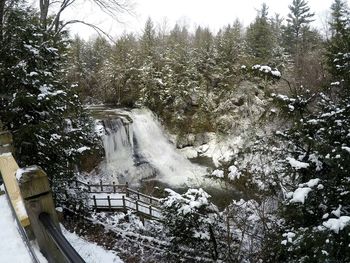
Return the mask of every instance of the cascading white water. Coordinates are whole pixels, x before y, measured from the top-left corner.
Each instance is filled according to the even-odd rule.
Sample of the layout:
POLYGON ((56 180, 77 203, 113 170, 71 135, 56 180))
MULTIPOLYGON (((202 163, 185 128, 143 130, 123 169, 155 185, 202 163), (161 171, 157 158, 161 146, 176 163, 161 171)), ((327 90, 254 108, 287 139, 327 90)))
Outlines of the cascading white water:
POLYGON ((131 128, 129 124, 124 124, 122 118, 116 117, 118 118, 110 118, 103 121, 105 129, 105 134, 103 137, 103 142, 105 153, 105 173, 116 179, 122 175, 126 176, 125 175, 129 173, 130 168, 134 167, 133 154, 133 144, 131 128))
POLYGON ((151 111, 146 109, 136 109, 132 111, 133 127, 135 142, 134 150, 160 172, 158 179, 172 186, 180 186, 184 184, 189 185, 201 185, 203 178, 202 176, 206 173, 206 168, 193 164, 176 149, 175 145, 172 144, 166 136, 164 131, 161 125, 151 111))
MULTIPOLYGON (((105 134, 103 138, 104 147, 106 155, 106 160, 104 166, 104 177, 112 177, 104 179, 111 180, 117 180, 121 183, 127 181, 131 183, 135 183, 145 178, 156 177, 156 179, 173 186, 194 185, 200 185, 206 170, 205 168, 191 163, 188 159, 183 156, 169 140, 157 119, 150 110, 144 109, 135 109, 128 113, 133 122, 128 124, 124 123, 122 119, 117 116, 113 119, 104 120, 105 134)), ((114 112, 124 114, 127 112, 117 110, 114 112)))

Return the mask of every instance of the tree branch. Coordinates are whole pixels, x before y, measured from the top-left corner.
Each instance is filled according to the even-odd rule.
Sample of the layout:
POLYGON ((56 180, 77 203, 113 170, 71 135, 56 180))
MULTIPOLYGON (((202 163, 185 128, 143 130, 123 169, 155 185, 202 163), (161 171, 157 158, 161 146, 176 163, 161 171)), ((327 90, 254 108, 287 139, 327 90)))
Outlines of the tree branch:
POLYGON ((55 35, 59 34, 65 27, 71 24, 78 23, 83 24, 92 28, 101 36, 105 36, 114 44, 116 43, 110 35, 97 26, 93 24, 80 20, 71 20, 62 24, 60 28, 57 31, 55 35))

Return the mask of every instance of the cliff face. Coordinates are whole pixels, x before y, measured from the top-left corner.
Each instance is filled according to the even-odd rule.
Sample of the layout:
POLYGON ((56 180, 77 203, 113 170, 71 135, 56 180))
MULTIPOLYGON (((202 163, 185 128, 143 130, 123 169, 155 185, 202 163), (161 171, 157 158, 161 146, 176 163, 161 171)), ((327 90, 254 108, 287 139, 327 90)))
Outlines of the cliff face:
MULTIPOLYGON (((216 100, 216 105, 212 111, 208 113, 207 119, 211 121, 211 127, 215 127, 212 131, 196 132, 184 133, 181 126, 171 130, 176 133, 174 140, 178 148, 189 158, 196 160, 200 159, 204 157, 212 159, 212 163, 217 167, 225 163, 233 162, 242 152, 246 152, 256 140, 269 136, 284 124, 278 109, 273 104, 272 99, 269 95, 272 90, 283 89, 283 85, 277 86, 271 86, 267 88, 263 88, 249 81, 243 81, 229 92, 226 93, 216 100)), ((192 121, 201 121, 193 118, 192 121)))

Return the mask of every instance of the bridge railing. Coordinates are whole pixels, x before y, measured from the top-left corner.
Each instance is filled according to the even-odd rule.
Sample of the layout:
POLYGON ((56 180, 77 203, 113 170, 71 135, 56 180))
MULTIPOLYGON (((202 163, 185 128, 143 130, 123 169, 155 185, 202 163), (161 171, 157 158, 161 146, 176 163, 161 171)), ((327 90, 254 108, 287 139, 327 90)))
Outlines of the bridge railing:
POLYGON ((57 216, 47 175, 40 167, 36 166, 29 167, 25 169, 20 169, 12 155, 8 150, 12 150, 10 137, 8 132, 0 132, 0 172, 4 182, 8 197, 15 211, 15 216, 20 223, 20 227, 24 229, 27 236, 32 239, 36 239, 42 253, 49 262, 71 263, 75 262, 80 263, 85 262, 74 249, 70 245, 61 232, 57 216))
POLYGON ((84 182, 77 180, 72 180, 71 185, 78 189, 84 190, 85 192, 93 194, 103 193, 110 194, 123 194, 127 197, 129 197, 136 200, 142 201, 146 203, 151 204, 155 206, 160 206, 160 199, 153 196, 147 195, 136 190, 129 188, 129 187, 128 183, 124 184, 117 184, 113 181, 112 184, 107 184, 102 182, 101 180, 99 184, 93 184, 89 182, 84 182))
POLYGON ((150 218, 159 219, 161 218, 161 209, 152 205, 146 203, 139 200, 135 200, 128 197, 123 196, 119 197, 111 197, 109 194, 105 197, 97 197, 94 194, 89 200, 89 205, 96 209, 102 209, 111 211, 119 209, 126 210, 132 210, 136 212, 145 216, 149 216, 150 218))
POLYGON ((133 189, 129 188, 128 184, 115 184, 114 182, 111 184, 105 184, 101 180, 99 184, 92 184, 89 182, 84 182, 77 180, 73 180, 71 185, 78 189, 88 193, 87 200, 88 205, 95 209, 110 210, 108 211, 116 210, 120 209, 125 211, 128 210, 132 210, 138 213, 143 215, 148 216, 154 219, 161 219, 160 199, 142 193, 133 189))

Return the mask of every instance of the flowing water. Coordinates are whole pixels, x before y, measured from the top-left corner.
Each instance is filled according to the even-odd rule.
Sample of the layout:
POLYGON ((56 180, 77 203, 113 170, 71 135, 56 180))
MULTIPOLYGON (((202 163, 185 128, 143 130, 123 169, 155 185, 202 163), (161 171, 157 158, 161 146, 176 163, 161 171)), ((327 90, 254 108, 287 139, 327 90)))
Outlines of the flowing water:
POLYGON ((155 178, 160 181, 176 187, 185 186, 200 186, 203 182, 203 177, 206 173, 206 168, 192 163, 180 153, 167 137, 165 132, 154 114, 150 111, 146 109, 135 109, 128 112, 120 110, 115 110, 113 115, 103 120, 105 132, 103 139, 106 159, 101 168, 105 178, 108 177, 121 183, 128 181, 129 183, 136 184, 142 180, 149 178, 155 178), (125 118, 126 114, 130 118, 125 118))
POLYGON ((212 195, 214 203, 220 207, 224 207, 234 199, 238 199, 243 196, 233 189, 229 189, 215 181, 206 177, 208 167, 214 168, 211 160, 207 159, 190 161, 178 150, 172 142, 155 115, 149 109, 134 109, 130 110, 98 108, 93 110, 93 114, 95 118, 100 120, 97 128, 102 136, 105 153, 105 160, 100 164, 99 171, 96 175, 88 178, 88 180, 97 181, 101 179, 106 182, 127 183, 138 188, 145 193, 160 197, 164 196, 164 188, 171 188, 180 193, 184 192, 190 187, 202 187, 212 195))

